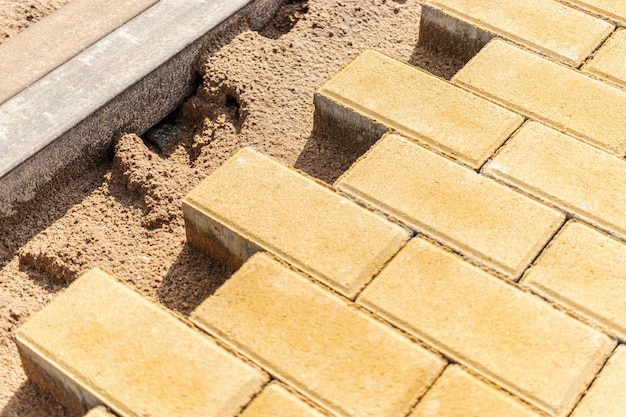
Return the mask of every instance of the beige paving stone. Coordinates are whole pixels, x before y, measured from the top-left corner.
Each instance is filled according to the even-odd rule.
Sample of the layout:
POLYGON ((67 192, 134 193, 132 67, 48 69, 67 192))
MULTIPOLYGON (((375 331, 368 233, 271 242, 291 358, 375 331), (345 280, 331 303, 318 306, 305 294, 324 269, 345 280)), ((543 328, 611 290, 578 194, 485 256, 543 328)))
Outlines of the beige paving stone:
POLYGON ((473 266, 452 253, 421 238, 415 238, 381 271, 356 301, 372 311, 436 348, 454 361, 466 366, 542 410, 554 416, 564 416, 568 414, 615 346, 615 340, 554 308, 543 300, 473 266))
POLYGON ((278 417, 282 416, 305 417, 323 417, 328 416, 310 405, 289 391, 281 384, 276 382, 272 382, 256 397, 240 415, 240 417, 278 417))
POLYGON ((626 408, 626 396, 624 393, 624 387, 626 384, 626 349, 624 345, 620 345, 600 373, 598 377, 594 382, 589 390, 571 415, 571 417, 622 417, 626 408))
POLYGON ((483 172, 551 204, 558 206, 578 217, 620 236, 626 239, 626 181, 626 161, 537 123, 532 122, 526 124, 499 152, 493 160, 484 168, 483 172))
POLYGON ((622 340, 626 340, 626 306, 621 294, 626 294, 626 272, 623 267, 626 263, 626 245, 588 226, 575 221, 569 221, 524 276, 522 283, 536 292, 573 310, 598 324, 604 329, 622 340))
POLYGON ((595 54, 593 58, 584 65, 583 71, 605 79, 622 87, 626 87, 626 66, 623 64, 626 59, 626 30, 622 29, 615 32, 607 41, 595 54))
POLYGON ((375 145, 343 175, 336 182, 337 188, 383 210, 411 227, 432 237, 461 252, 477 262, 485 265, 513 279, 517 278, 558 229, 564 220, 563 214, 545 206, 509 188, 406 140, 396 134, 388 134, 375 145))
POLYGON ((316 112, 315 117, 315 129, 334 139, 345 141, 350 146, 364 151, 377 141, 386 130, 392 129, 415 141, 425 144, 475 169, 480 167, 491 155, 523 122, 523 118, 516 114, 455 86, 424 71, 374 51, 365 51, 319 88, 315 95, 316 112))
MULTIPOLYGON (((443 42, 433 38, 438 37, 449 43, 460 43, 475 40, 485 41, 493 37, 502 37, 572 66, 578 66, 605 40, 615 28, 610 23, 552 0, 500 0, 496 1, 474 0, 426 0, 421 23, 424 28, 420 30, 420 41, 436 44, 443 42)), ((453 45, 451 49, 459 48, 453 45)))
POLYGON ((626 117, 626 91, 587 76, 577 71, 555 63, 505 42, 501 40, 493 40, 452 78, 453 82, 531 118, 621 156, 626 155, 626 125, 622 122, 626 117))
POLYGON ((16 36, 0 44, 0 103, 7 100, 81 52, 88 47, 156 3, 159 0, 72 0, 61 8, 16 36))
POLYGON ((405 416, 416 401, 439 374, 445 363, 442 358, 420 346, 395 330, 376 320, 347 301, 277 261, 265 252, 253 257, 221 287, 192 313, 191 320, 200 327, 249 357, 278 379, 283 381, 337 416, 405 416))
POLYGON ((620 0, 559 0, 565 3, 572 5, 586 11, 591 12, 590 14, 604 17, 616 22, 622 26, 626 25, 626 3, 620 0))
POLYGON ((93 269, 82 276, 45 308, 27 321, 16 333, 15 338, 25 371, 30 379, 50 392, 60 401, 78 413, 82 413, 103 403, 120 417, 141 416, 165 417, 186 416, 234 416, 259 391, 268 379, 266 374, 228 352, 213 340, 101 270, 93 269))
POLYGON ((114 415, 109 413, 104 407, 97 407, 92 409, 83 417, 114 417, 114 415))
POLYGON ((485 383, 470 374, 457 365, 450 365, 420 401, 409 417, 466 417, 470 416, 485 417, 539 417, 541 416, 506 392, 485 383))
POLYGON ((190 192, 182 201, 188 240, 238 265, 258 250, 266 250, 280 257, 346 296, 354 297, 388 259, 396 253, 409 237, 409 232, 379 215, 365 209, 336 192, 328 186, 249 148, 244 148, 190 192))

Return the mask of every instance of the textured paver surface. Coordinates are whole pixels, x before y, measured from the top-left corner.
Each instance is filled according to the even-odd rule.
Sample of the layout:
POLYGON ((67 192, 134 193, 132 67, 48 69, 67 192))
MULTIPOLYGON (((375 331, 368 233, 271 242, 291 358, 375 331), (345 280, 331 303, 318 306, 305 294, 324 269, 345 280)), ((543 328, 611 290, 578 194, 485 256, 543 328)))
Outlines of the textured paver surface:
POLYGON ((447 244, 471 258, 512 278, 516 278, 528 265, 558 228, 564 219, 562 214, 477 173, 408 141, 395 134, 389 134, 378 142, 341 177, 335 182, 338 188, 390 214, 413 228, 447 244))
POLYGON ((600 332, 584 325, 531 294, 523 291, 468 264, 456 255, 421 238, 416 238, 409 243, 363 292, 357 302, 440 350, 453 359, 512 391, 539 408, 556 415, 565 415, 574 405, 614 347, 614 341, 600 332))
POLYGON ((572 310, 598 322, 610 333, 626 341, 626 306, 622 295, 626 293, 626 272, 623 267, 626 263, 626 244, 579 222, 570 221, 546 249, 534 265, 528 270, 523 279, 523 284, 550 299, 563 304, 572 310))
POLYGON ((508 39, 573 66, 579 66, 586 57, 596 49, 613 30, 614 26, 607 22, 552 0, 527 0, 522 2, 515 0, 499 0, 495 1, 475 0, 427 0, 427 4, 449 18, 448 21, 442 18, 440 24, 446 26, 445 30, 452 32, 459 31, 459 43, 464 41, 470 31, 485 31, 493 35, 508 39))
POLYGON ((247 147, 239 152, 190 192, 183 202, 188 236, 199 245, 243 261, 258 250, 267 250, 283 258, 349 297, 355 296, 358 291, 407 240, 409 232, 381 216, 363 208, 326 186, 247 147))
POLYGON ((484 172, 560 208, 590 223, 619 234, 622 238, 626 238, 626 181, 626 160, 622 159, 537 123, 532 122, 527 124, 511 139, 507 143, 486 167, 484 172))
POLYGON ((296 395, 288 391, 284 386, 276 382, 272 382, 258 395, 253 400, 240 415, 242 417, 277 417, 281 416, 322 417, 327 417, 328 415, 320 411, 301 399, 296 395))
POLYGON ((457 365, 450 365, 444 372, 408 417, 465 417, 469 416, 492 417, 538 417, 539 415, 513 397, 501 390, 485 383, 470 374, 457 365))
MULTIPOLYGON (((448 82, 375 51, 364 51, 319 87, 315 95, 314 133, 366 152, 330 186, 248 147, 241 149, 187 194, 182 203, 188 242, 239 269, 195 308, 188 319, 173 313, 96 268, 85 274, 18 330, 15 338, 27 375, 59 400, 83 414, 101 403, 118 416, 241 416, 538 417, 610 417, 624 415, 626 374, 626 214, 626 94, 623 67, 625 30, 612 30, 625 19, 623 3, 606 0, 480 0, 431 0, 425 8, 427 35, 439 35, 456 52, 490 42, 448 82), (491 39, 496 34, 513 41, 491 39)), ((177 0, 162 0, 138 21, 127 25, 117 36, 144 33, 147 16, 190 19, 198 25, 188 29, 193 40, 202 33, 202 15, 187 15, 194 2, 206 6, 208 0, 192 0, 179 10, 177 0)), ((74 65, 52 74, 38 87, 96 72, 89 51, 74 65)), ((0 145, 6 120, 23 111, 26 101, 11 99, 0 111, 0 145)), ((106 56, 110 44, 94 48, 106 56)), ((21 94, 39 98, 44 90, 21 94)), ((66 101, 59 101, 59 112, 67 110, 66 101)))
POLYGON ((82 276, 48 306, 17 331, 16 340, 28 375, 40 385, 63 398, 71 408, 82 412, 102 402, 122 416, 224 416, 235 415, 263 385, 268 378, 263 372, 233 355, 199 331, 182 322, 164 309, 100 270, 94 269, 82 276))
POLYGON ((288 382, 323 406, 342 416, 404 416, 443 368, 443 359, 412 341, 392 328, 379 322, 350 304, 265 254, 257 254, 219 289, 193 312, 191 320, 226 343, 236 348, 266 369, 274 376, 288 382))
MULTIPOLYGON (((334 138, 347 137, 351 144, 357 144, 360 131, 376 130, 370 125, 381 124, 417 141, 431 146, 473 168, 479 168, 523 121, 522 117, 421 70, 374 51, 365 51, 318 90, 315 100, 318 113, 318 130, 325 131, 334 138), (332 131, 335 125, 343 130, 341 136, 332 131), (347 113, 341 121, 337 120, 343 113, 347 113), (360 114, 362 118, 355 117, 353 113, 360 114)), ((364 137, 363 141, 370 147, 377 138, 364 137)))
POLYGON ((493 40, 463 68, 453 77, 453 82, 518 112, 612 152, 620 156, 626 155, 626 125, 622 122, 626 116, 626 91, 589 77, 576 70, 560 65, 501 40, 493 40))
POLYGON ((626 380, 626 348, 621 344, 616 350, 614 354, 603 369, 577 408, 572 415, 572 417, 615 417, 622 416, 626 407, 626 397, 623 390, 626 380))
POLYGON ((623 64, 626 57, 626 29, 620 29, 612 34, 612 35, 585 65, 582 70, 622 86, 626 86, 626 68, 623 64))

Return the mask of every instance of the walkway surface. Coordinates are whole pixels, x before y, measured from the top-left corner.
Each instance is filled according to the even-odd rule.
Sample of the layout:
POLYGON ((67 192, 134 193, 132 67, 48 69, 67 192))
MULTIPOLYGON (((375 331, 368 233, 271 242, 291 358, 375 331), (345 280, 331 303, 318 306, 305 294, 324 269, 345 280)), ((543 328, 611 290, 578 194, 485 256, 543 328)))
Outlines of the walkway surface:
POLYGON ((431 0, 423 6, 421 41, 472 58, 449 82, 375 51, 364 51, 315 92, 315 131, 361 156, 331 187, 252 149, 242 149, 184 197, 183 208, 189 242, 240 269, 186 319, 162 307, 98 268, 85 273, 19 329, 15 338, 28 377, 78 413, 121 416, 284 416, 495 417, 618 417, 626 410, 626 270, 626 78, 622 67, 626 56, 626 38, 618 26, 626 20, 626 10, 612 0, 528 1, 520 12, 518 0, 478 1, 431 0))

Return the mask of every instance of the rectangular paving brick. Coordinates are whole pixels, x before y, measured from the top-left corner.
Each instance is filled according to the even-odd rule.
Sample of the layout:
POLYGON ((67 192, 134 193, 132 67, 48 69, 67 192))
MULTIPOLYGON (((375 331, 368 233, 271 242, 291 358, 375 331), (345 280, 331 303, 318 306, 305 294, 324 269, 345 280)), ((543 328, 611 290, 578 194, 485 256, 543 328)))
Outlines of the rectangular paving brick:
POLYGON ((626 156, 626 125, 622 122, 626 117, 626 91, 587 76, 576 70, 557 64, 537 55, 519 48, 501 40, 493 40, 453 77, 452 81, 489 99, 554 128, 621 156, 626 156))
POLYGON ((597 378, 571 415, 571 417, 622 417, 626 408, 626 397, 624 394, 624 386, 626 386, 626 346, 620 345, 602 370, 597 378))
POLYGON ((111 414, 103 407, 97 407, 92 409, 83 417, 115 417, 115 416, 111 414))
POLYGON ((265 252, 253 257, 221 287, 192 313, 191 320, 200 327, 247 356, 267 370, 274 377, 286 383, 337 416, 380 417, 406 416, 412 406, 439 374, 445 363, 443 359, 357 308, 351 303, 277 261, 265 252))
POLYGON ((168 417, 183 416, 234 416, 262 387, 268 378, 266 374, 220 347, 216 342, 101 270, 93 269, 79 278, 45 308, 27 321, 17 332, 15 338, 25 371, 31 380, 55 395, 57 399, 78 413, 84 413, 93 407, 103 404, 121 417, 138 416, 168 417))
POLYGON ((506 392, 479 380, 457 365, 450 365, 419 402, 409 417, 466 417, 470 416, 489 417, 539 417, 541 416, 506 392))
POLYGON ((249 148, 244 148, 192 190, 183 200, 183 211, 189 241, 238 266, 256 251, 265 250, 271 252, 347 296, 352 298, 400 248, 409 237, 409 231, 358 205, 326 185, 249 148))
POLYGON ((622 87, 626 87, 626 67, 623 62, 626 56, 626 30, 620 29, 614 33, 602 46, 599 50, 595 52, 594 57, 583 66, 583 71, 589 73, 606 80, 614 83, 622 87))
POLYGON ((507 187, 393 134, 388 134, 375 145, 335 182, 337 188, 380 209, 413 228, 430 236, 461 252, 476 262, 487 266, 513 279, 519 276, 558 229, 564 220, 564 215, 533 200, 507 187))
POLYGON ((474 0, 427 0, 423 7, 421 18, 420 41, 440 49, 447 49, 468 59, 492 38, 497 37, 508 39, 518 44, 572 66, 579 66, 609 35, 615 28, 610 23, 552 0, 502 0, 496 1, 474 0))
POLYGON ((494 159, 484 167, 483 172, 551 204, 558 206, 576 216, 626 239, 626 181, 626 161, 535 122, 529 122, 498 152, 494 159))
POLYGON ((575 221, 569 221, 523 277, 523 284, 545 297, 561 304, 596 323, 605 330, 622 340, 626 340, 626 305, 621 294, 626 294, 626 272, 623 267, 626 263, 626 244, 602 233, 588 226, 575 221))
POLYGON ((4 102, 107 35, 157 2, 157 0, 73 0, 39 22, 0 44, 0 103, 4 102))
POLYGON ((272 382, 259 394, 253 400, 239 416, 242 417, 277 417, 281 416, 306 417, 324 417, 328 415, 311 406, 296 395, 292 393, 281 384, 276 382, 272 382))
POLYGON ((579 8, 586 11, 591 12, 592 15, 598 15, 616 22, 622 26, 626 25, 626 2, 619 0, 560 0, 563 2, 579 8))
POLYGON ((317 90, 314 99, 316 107, 315 120, 315 130, 337 140, 344 141, 348 146, 364 151, 377 141, 385 131, 392 129, 415 141, 425 144, 475 169, 480 167, 491 155, 523 122, 522 117, 419 69, 374 51, 365 51, 317 90))
POLYGON ((580 322, 532 294, 524 291, 473 266, 449 251, 421 238, 415 238, 381 271, 356 301, 401 328, 438 349, 446 356, 480 374, 551 415, 565 417, 574 406, 615 346, 615 341, 604 334, 580 322))

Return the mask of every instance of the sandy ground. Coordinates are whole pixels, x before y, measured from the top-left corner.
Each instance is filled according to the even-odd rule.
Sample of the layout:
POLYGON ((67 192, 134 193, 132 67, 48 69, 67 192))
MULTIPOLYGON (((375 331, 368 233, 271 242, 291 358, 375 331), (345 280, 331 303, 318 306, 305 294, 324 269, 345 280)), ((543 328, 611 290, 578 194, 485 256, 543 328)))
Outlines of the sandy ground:
MULTIPOLYGON (((181 197, 243 145, 250 145, 327 182, 331 182, 349 166, 355 156, 333 146, 332 141, 312 134, 314 89, 365 48, 375 48, 444 77, 450 77, 461 64, 417 46, 421 3, 416 0, 310 0, 288 2, 270 24, 258 32, 241 27, 225 35, 205 51, 197 69, 204 74, 204 81, 197 93, 180 109, 142 138, 128 134, 119 140, 113 160, 93 168, 83 176, 62 178, 38 199, 24 206, 17 215, 0 220, 0 416, 70 416, 68 412, 26 380, 11 336, 18 326, 53 299, 56 293, 89 267, 100 266, 115 273, 150 297, 185 316, 233 273, 219 263, 186 243, 181 208, 181 197)), ((25 22, 4 26, 4 17, 16 10, 47 10, 43 1, 0 1, 0 36, 25 22)))

